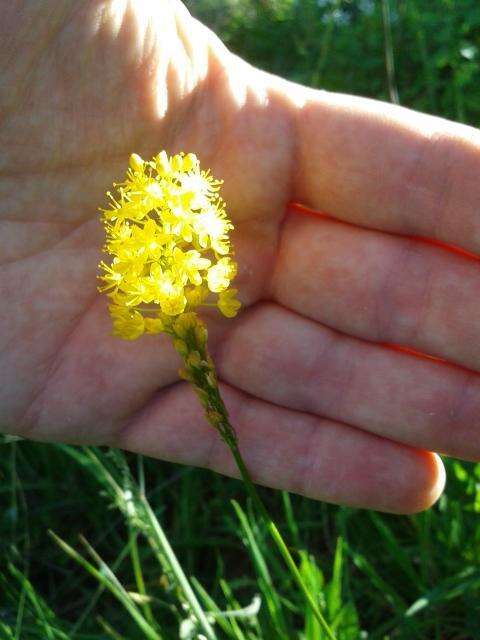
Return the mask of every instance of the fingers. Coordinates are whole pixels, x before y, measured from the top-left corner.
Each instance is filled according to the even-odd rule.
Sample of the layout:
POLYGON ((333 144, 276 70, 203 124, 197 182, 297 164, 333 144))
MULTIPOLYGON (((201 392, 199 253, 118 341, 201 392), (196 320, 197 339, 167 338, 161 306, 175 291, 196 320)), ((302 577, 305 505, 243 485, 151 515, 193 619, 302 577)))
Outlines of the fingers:
MULTIPOLYGON (((480 219, 478 215, 478 204, 480 200, 480 132, 476 129, 380 102, 349 96, 297 89, 297 94, 304 106, 292 106, 297 130, 297 152, 293 182, 295 199, 311 208, 327 212, 341 219, 361 225, 396 233, 426 236, 459 246, 476 253, 480 253, 480 219)), ((285 94, 295 93, 293 85, 283 85, 285 94)))
MULTIPOLYGON (((222 391, 239 439, 239 444, 247 466, 256 482, 268 486, 284 489, 326 501, 401 513, 414 512, 428 507, 439 497, 444 485, 444 471, 440 459, 433 454, 403 446, 336 422, 319 419, 303 413, 286 410, 246 395, 224 385, 222 391)), ((238 475, 230 452, 212 427, 205 423, 200 405, 187 384, 179 383, 159 395, 125 427, 113 444, 138 452, 172 461, 206 467, 231 476, 238 475)))
POLYGON ((472 459, 480 459, 480 377, 455 367, 365 342, 338 333, 275 305, 268 303, 246 312, 222 346, 214 354, 221 378, 230 384, 269 402, 346 423, 408 445, 472 459))
POLYGON ((271 296, 285 306, 339 330, 372 341, 402 344, 475 370, 480 370, 480 266, 479 262, 420 241, 357 228, 324 218, 292 213, 285 222, 276 267, 271 286, 271 296))

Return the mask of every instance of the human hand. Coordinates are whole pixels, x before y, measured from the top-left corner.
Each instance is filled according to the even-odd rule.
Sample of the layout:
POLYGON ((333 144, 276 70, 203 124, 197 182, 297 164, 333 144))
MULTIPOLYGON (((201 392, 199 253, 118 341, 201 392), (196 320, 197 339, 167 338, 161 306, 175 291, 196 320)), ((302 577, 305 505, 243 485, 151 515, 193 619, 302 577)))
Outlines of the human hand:
POLYGON ((479 266, 477 260, 412 237, 427 236, 480 254, 480 225, 476 219, 479 198, 480 136, 476 130, 376 102, 309 90, 256 70, 232 55, 177 2, 4 2, 0 38, 0 146, 0 290, 3 302, 0 318, 0 421, 4 431, 39 440, 105 444, 236 475, 234 461, 214 430, 203 421, 202 410, 187 384, 178 380, 178 360, 166 336, 150 336, 128 344, 113 337, 105 300, 95 289, 102 234, 97 212, 112 181, 122 177, 131 151, 148 157, 163 149, 192 151, 225 182, 222 193, 236 228, 233 238, 240 273, 235 282, 245 309, 234 321, 209 316, 210 346, 246 463, 256 481, 329 501, 407 513, 429 506, 443 489, 443 466, 432 450, 468 459, 480 459, 477 417, 480 409, 479 266), (386 347, 384 343, 400 343, 440 359, 429 359, 386 347), (295 201, 332 217, 300 213, 288 204, 295 201))

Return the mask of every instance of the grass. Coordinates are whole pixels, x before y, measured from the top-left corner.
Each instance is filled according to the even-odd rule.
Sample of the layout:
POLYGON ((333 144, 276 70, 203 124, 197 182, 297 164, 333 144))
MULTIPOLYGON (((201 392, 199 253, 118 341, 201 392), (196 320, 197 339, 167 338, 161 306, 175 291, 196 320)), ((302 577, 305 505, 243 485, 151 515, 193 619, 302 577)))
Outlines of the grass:
MULTIPOLYGON (((248 640, 277 638, 319 640, 325 636, 283 566, 246 498, 241 483, 206 472, 106 450, 7 441, 1 445, 0 596, 0 638, 96 640, 102 638, 162 639, 209 637, 248 640)), ((339 640, 378 639, 480 639, 480 567, 479 558, 480 465, 448 460, 449 485, 438 505, 422 515, 398 517, 322 504, 285 493, 262 490, 262 495, 294 551, 304 580, 339 640)))
MULTIPOLYGON (((323 640, 325 636, 282 564, 240 483, 208 472, 101 449, 47 445, 4 438, 0 443, 0 640, 63 640, 211 638, 245 640, 323 640)), ((432 510, 415 516, 398 517, 327 505, 282 492, 259 490, 291 548, 305 583, 339 640, 480 640, 480 464, 446 460, 448 483, 446 493, 432 510)), ((480 87, 477 54, 480 37, 480 11, 477 0, 463 0, 461 8, 452 0, 429 3, 417 0, 371 2, 267 0, 199 0, 190 4, 235 50, 265 68, 305 83, 387 99, 399 93, 402 104, 477 124, 480 119, 480 87)))

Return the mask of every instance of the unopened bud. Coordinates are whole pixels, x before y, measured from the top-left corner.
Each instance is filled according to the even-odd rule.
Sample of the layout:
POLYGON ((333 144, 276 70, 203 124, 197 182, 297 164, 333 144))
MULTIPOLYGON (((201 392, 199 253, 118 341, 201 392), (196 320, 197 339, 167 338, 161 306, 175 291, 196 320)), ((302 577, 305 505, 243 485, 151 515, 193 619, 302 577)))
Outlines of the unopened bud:
POLYGON ((186 381, 188 382, 192 382, 193 380, 191 374, 184 368, 180 368, 178 372, 181 379, 186 381))
POLYGON ((222 418, 222 417, 218 411, 211 409, 207 409, 206 411, 206 415, 207 419, 213 426, 217 427, 220 422, 221 422, 222 418))
POLYGON ((208 384, 210 387, 215 388, 217 385, 216 377, 214 373, 211 371, 209 371, 206 375, 206 379, 208 384))
POLYGON ((200 355, 198 351, 190 351, 186 359, 186 362, 187 366, 196 368, 200 368, 202 363, 202 360, 200 355))
POLYGON ((134 153, 130 155, 129 161, 129 165, 132 170, 136 172, 139 171, 143 171, 144 161, 138 154, 134 153))
POLYGON ((183 357, 187 356, 188 352, 188 348, 186 344, 183 340, 177 338, 173 340, 173 345, 176 351, 183 357))
POLYGON ((199 323, 195 326, 195 336, 197 343, 199 346, 204 347, 206 343, 208 336, 208 332, 206 328, 203 324, 199 323))

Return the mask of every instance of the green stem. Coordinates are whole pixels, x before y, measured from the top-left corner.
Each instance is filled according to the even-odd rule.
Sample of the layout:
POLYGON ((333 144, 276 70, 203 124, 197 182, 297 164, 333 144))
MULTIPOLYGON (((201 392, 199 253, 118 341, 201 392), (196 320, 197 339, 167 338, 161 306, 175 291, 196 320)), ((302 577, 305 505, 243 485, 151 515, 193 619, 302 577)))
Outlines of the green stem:
POLYGON ((390 101, 395 104, 400 104, 398 90, 396 82, 396 78, 394 58, 392 33, 391 26, 391 20, 389 0, 382 0, 382 14, 384 31, 385 47, 385 60, 389 93, 390 101))
POLYGON ((233 447, 229 445, 249 495, 262 517, 269 533, 284 561, 301 591, 307 603, 327 636, 331 640, 336 640, 335 636, 326 621, 308 589, 287 546, 284 541, 282 536, 276 525, 268 513, 255 487, 238 448, 238 445, 233 447))
POLYGON ((184 360, 186 370, 184 376, 193 386, 205 410, 206 416, 211 425, 217 430, 231 451, 245 485, 248 493, 261 516, 272 539, 312 612, 329 640, 336 640, 335 636, 326 621, 308 589, 295 562, 276 525, 268 513, 254 485, 239 449, 235 431, 230 423, 227 410, 220 395, 217 379, 213 362, 206 349, 206 331, 200 319, 192 314, 189 318, 173 328, 174 345, 184 360), (203 335, 203 339, 198 338, 203 335))

